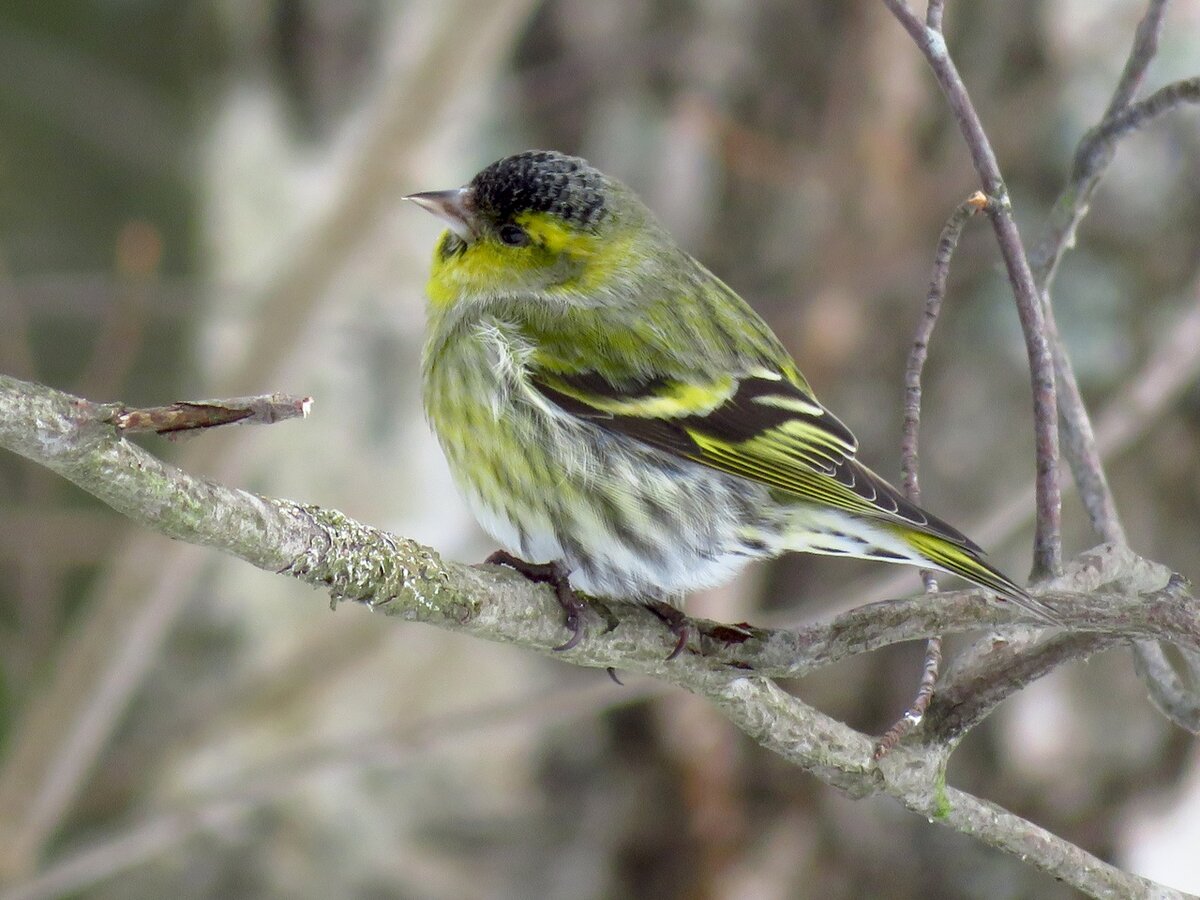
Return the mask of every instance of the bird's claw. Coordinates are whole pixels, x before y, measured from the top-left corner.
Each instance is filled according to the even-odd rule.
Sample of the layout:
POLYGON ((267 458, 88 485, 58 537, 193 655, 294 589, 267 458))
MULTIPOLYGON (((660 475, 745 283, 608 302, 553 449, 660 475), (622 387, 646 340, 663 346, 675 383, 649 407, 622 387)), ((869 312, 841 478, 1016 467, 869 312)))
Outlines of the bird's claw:
POLYGON ((577 646, 585 636, 586 630, 583 616, 586 604, 569 585, 569 572, 558 563, 530 563, 503 550, 497 550, 487 557, 485 564, 502 565, 515 570, 531 581, 549 584, 554 588, 556 597, 565 614, 565 627, 572 633, 567 641, 553 648, 554 652, 565 652, 577 646))
POLYGON ((691 634, 691 627, 685 614, 677 608, 661 601, 653 601, 647 605, 651 612, 661 620, 676 637, 676 644, 664 661, 671 661, 680 656, 686 647, 691 634))
POLYGON ((562 644, 553 648, 557 652, 564 652, 573 648, 578 645, 585 635, 586 631, 583 619, 583 614, 586 604, 578 597, 570 586, 565 573, 554 584, 556 596, 565 613, 565 627, 572 632, 570 639, 562 644))

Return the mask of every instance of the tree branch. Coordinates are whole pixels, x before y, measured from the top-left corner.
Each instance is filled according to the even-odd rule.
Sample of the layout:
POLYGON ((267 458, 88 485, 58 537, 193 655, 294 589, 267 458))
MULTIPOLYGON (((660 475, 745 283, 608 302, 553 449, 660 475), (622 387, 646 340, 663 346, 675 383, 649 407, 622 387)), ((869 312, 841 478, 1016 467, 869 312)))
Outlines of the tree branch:
MULTIPOLYGON (((988 199, 982 192, 977 192, 956 208, 943 228, 939 238, 926 302, 912 342, 905 372, 905 412, 901 443, 901 467, 906 497, 916 504, 920 505, 919 460, 918 451, 922 393, 921 380, 928 353, 928 349, 945 294, 950 262, 967 221, 971 216, 987 207, 988 199)), ((874 749, 876 760, 887 754, 910 731, 922 721, 933 695, 942 660, 942 637, 934 634, 927 643, 921 677, 914 699, 902 717, 887 730, 874 749)), ((921 575, 927 593, 936 593, 939 586, 932 571, 922 568, 921 575)), ((941 8, 930 3, 926 21, 940 21, 941 8)))
POLYGON ((1104 119, 1080 140, 1070 178, 1053 207, 1043 232, 1031 254, 1036 282, 1043 299, 1044 314, 1054 356, 1059 389, 1065 454, 1093 529, 1105 541, 1125 542, 1126 537, 1102 464, 1096 439, 1074 371, 1057 327, 1050 296, 1058 266, 1066 250, 1073 245, 1076 230, 1089 208, 1090 201, 1117 149, 1118 141, 1155 118, 1185 102, 1200 103, 1200 77, 1168 85, 1137 104, 1128 105, 1133 92, 1154 52, 1166 4, 1153 0, 1138 30, 1134 48, 1104 119))
MULTIPOLYGON (((1030 328, 1035 327, 1052 357, 1060 413, 1067 460, 1092 526, 1103 540, 1120 543, 1127 540, 1103 467, 1095 436, 1072 365, 1058 330, 1048 294, 1058 265, 1088 207, 1088 203, 1116 149, 1117 140, 1185 102, 1200 102, 1200 78, 1183 80, 1164 87, 1139 103, 1131 102, 1156 52, 1167 7, 1167 0, 1151 0, 1136 31, 1132 49, 1102 121, 1085 135, 1077 149, 1072 174, 1053 210, 1041 239, 1026 260, 1014 225, 1010 229, 994 215, 998 238, 1017 300, 1029 352, 1034 389, 1038 475, 1036 480, 1037 532, 1035 536, 1035 575, 1040 563, 1038 549, 1044 543, 1043 523, 1048 497, 1043 481, 1046 450, 1043 413, 1050 408, 1038 401, 1039 391, 1055 391, 1055 384, 1039 377, 1041 352, 1034 353, 1030 328), (1031 291, 1037 299, 1037 315, 1026 306, 1031 291)), ((903 0, 883 0, 928 59, 961 127, 986 190, 991 178, 1001 189, 994 195, 1006 200, 999 172, 985 134, 947 52, 941 34, 942 4, 930 4, 926 24, 922 24, 903 0)), ((1153 673, 1174 673, 1159 646, 1141 642, 1134 647, 1139 673, 1145 678, 1157 705, 1183 727, 1195 730, 1200 700, 1174 677, 1153 681, 1153 673)), ((1061 516, 1060 496, 1056 515, 1061 516)))
POLYGON ((1170 0, 1149 0, 1147 10, 1135 30, 1133 45, 1105 114, 1105 118, 1110 117, 1129 104, 1139 89, 1150 64, 1157 53, 1159 40, 1170 0))
POLYGON ((1013 214, 1007 190, 991 144, 946 45, 940 29, 940 8, 931 25, 921 21, 903 0, 883 0, 888 8, 911 36, 929 64, 959 126, 984 191, 995 202, 989 205, 992 224, 1014 295, 1029 360, 1033 399, 1036 457, 1036 516, 1032 577, 1036 579, 1055 575, 1061 568, 1061 495, 1058 480, 1058 415, 1053 360, 1047 338, 1041 302, 1013 214))
POLYGON ((312 400, 308 397, 298 398, 283 393, 225 400, 196 401, 183 401, 164 406, 141 408, 114 407, 104 419, 123 433, 154 433, 162 435, 171 435, 234 424, 271 424, 288 419, 306 417, 310 412, 312 400))
MULTIPOLYGON (((1076 229, 1088 211, 1090 201, 1116 151, 1119 140, 1181 104, 1200 102, 1200 77, 1168 84, 1140 102, 1132 102, 1155 55, 1168 5, 1167 0, 1151 0, 1137 28, 1129 57, 1102 120, 1084 135, 1076 150, 1071 174, 1051 212, 1042 235, 1031 254, 1037 287, 1040 293, 1058 381, 1065 453, 1093 529, 1103 540, 1123 543, 1127 540, 1102 463, 1099 447, 1070 359, 1059 334, 1051 300, 1052 285, 1064 252, 1074 243, 1076 229)), ((1152 642, 1134 645, 1135 665, 1157 706, 1180 726, 1195 731, 1200 723, 1200 666, 1188 664, 1195 683, 1189 688, 1181 683, 1160 647, 1152 642)))
MULTIPOLYGON (((1012 621, 1017 615, 1005 605, 981 605, 978 592, 967 591, 875 604, 796 632, 738 628, 697 621, 701 651, 665 660, 675 639, 655 616, 638 604, 608 601, 612 628, 593 628, 585 641, 566 654, 553 653, 562 636, 561 610, 548 587, 533 584, 503 567, 446 563, 431 549, 353 521, 338 512, 256 495, 185 474, 123 439, 111 421, 111 408, 0 375, 0 444, 55 470, 135 520, 168 536, 223 550, 267 570, 287 574, 328 591, 334 603, 348 599, 401 618, 528 648, 578 665, 621 668, 655 676, 714 700, 750 736, 854 797, 883 792, 911 808, 1003 848, 1022 846, 1031 863, 1090 892, 1115 884, 1139 889, 1144 883, 1085 855, 1081 850, 975 798, 945 789, 940 775, 952 744, 900 745, 882 767, 871 763, 871 739, 786 696, 766 676, 791 676, 894 641, 1012 621)), ((1136 636, 1172 640, 1187 652, 1200 653, 1200 607, 1189 594, 1160 591, 1169 574, 1119 548, 1099 548, 1043 594, 1069 624, 1116 640, 1136 636)), ((984 655, 979 661, 996 681, 1029 681, 1030 657, 1016 654, 1006 666, 984 655)), ((979 705, 971 723, 959 715, 955 736, 988 711, 979 705)))

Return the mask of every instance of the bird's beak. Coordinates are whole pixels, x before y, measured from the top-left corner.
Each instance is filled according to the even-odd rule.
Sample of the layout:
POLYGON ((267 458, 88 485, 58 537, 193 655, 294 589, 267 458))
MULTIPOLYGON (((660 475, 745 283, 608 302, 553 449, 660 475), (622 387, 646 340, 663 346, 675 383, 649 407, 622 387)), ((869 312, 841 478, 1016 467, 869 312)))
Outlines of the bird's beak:
POLYGON ((469 241, 474 235, 473 221, 474 217, 471 207, 472 193, 468 187, 447 190, 425 192, 408 195, 403 198, 415 203, 444 221, 451 231, 465 241, 469 241))

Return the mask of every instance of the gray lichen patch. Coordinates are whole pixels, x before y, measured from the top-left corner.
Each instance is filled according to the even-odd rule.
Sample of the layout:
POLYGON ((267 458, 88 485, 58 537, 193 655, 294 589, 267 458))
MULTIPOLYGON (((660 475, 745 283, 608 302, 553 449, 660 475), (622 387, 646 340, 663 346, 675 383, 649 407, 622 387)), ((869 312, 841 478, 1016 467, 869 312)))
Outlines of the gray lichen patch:
POLYGON ((337 511, 308 506, 297 506, 294 512, 308 519, 315 537, 285 570, 291 574, 330 593, 332 607, 343 601, 357 602, 415 621, 444 622, 448 620, 461 624, 472 615, 473 605, 451 586, 449 572, 437 554, 414 541, 398 537, 358 522, 337 511))

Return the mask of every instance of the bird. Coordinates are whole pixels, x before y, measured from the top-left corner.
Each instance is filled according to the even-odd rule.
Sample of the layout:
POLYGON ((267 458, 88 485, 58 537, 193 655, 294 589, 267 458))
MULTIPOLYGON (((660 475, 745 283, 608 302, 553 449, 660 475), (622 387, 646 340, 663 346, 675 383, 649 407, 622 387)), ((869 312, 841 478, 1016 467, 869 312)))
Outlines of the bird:
POLYGON ((677 244, 632 189, 577 157, 550 150, 530 150, 496 160, 461 187, 406 196, 446 224, 435 246, 427 288, 427 328, 422 360, 423 408, 457 486, 481 526, 504 548, 488 558, 555 586, 572 637, 557 649, 573 648, 583 636, 584 598, 629 598, 657 610, 678 636, 674 657, 687 640, 681 605, 688 593, 728 581, 751 559, 805 552, 927 567, 959 576, 1019 607, 1043 625, 1059 624, 1054 612, 985 560, 978 544, 916 504, 856 459, 859 444, 850 429, 822 404, 777 336, 740 296, 677 244))

